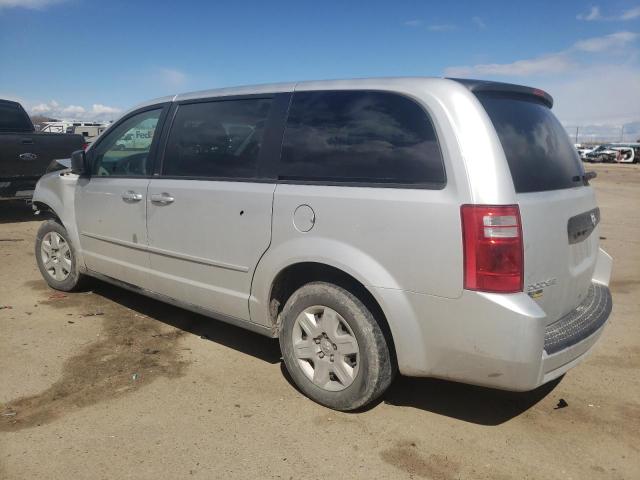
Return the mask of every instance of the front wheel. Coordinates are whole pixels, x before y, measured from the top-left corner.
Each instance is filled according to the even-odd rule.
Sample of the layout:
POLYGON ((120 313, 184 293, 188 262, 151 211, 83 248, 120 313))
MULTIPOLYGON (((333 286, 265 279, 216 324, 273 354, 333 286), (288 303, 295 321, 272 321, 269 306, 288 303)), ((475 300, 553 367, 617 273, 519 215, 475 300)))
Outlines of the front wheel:
POLYGON ((70 241, 66 229, 59 223, 53 220, 46 220, 40 227, 36 235, 35 252, 38 267, 43 277, 50 287, 63 291, 72 291, 79 288, 84 279, 83 275, 79 272, 74 248, 70 241))
POLYGON ((385 336, 374 316, 358 298, 343 288, 324 282, 314 282, 303 286, 290 297, 282 311, 282 326, 279 339, 285 365, 293 380, 300 390, 313 400, 335 410, 348 411, 363 407, 378 398, 388 387, 393 379, 395 371, 385 336))

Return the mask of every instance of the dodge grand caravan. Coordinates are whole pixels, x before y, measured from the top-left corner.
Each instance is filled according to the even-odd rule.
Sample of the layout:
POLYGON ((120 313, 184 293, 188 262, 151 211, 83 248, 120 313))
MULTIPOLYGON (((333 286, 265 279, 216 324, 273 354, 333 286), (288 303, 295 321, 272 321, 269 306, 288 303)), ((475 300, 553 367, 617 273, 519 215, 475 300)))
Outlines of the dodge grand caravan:
POLYGON ((86 151, 74 152, 70 170, 50 173, 38 182, 33 207, 49 216, 38 231, 35 248, 38 267, 51 288, 67 291, 78 288, 86 277, 93 277, 279 339, 284 363, 297 386, 313 400, 337 410, 352 410, 371 402, 385 391, 396 374, 436 377, 513 391, 530 390, 560 376, 584 359, 600 336, 613 305, 608 287, 612 260, 599 246, 599 212, 590 180, 564 130, 551 111, 552 97, 540 90, 510 84, 454 79, 401 78, 308 82, 222 89, 157 99, 127 112, 86 151), (122 141, 134 133, 139 142, 122 141))

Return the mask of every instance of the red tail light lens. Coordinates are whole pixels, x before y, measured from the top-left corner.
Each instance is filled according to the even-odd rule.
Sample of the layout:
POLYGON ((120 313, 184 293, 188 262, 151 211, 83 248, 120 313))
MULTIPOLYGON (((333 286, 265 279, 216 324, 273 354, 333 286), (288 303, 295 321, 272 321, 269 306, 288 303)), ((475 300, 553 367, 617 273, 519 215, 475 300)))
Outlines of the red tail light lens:
POLYGON ((83 143, 82 148, 82 149, 86 151, 89 146, 89 143, 83 143))
POLYGON ((462 205, 461 211, 464 253, 464 289, 489 292, 510 293, 523 291, 523 274, 524 270, 522 234, 520 214, 518 205, 500 206, 474 205, 462 205))

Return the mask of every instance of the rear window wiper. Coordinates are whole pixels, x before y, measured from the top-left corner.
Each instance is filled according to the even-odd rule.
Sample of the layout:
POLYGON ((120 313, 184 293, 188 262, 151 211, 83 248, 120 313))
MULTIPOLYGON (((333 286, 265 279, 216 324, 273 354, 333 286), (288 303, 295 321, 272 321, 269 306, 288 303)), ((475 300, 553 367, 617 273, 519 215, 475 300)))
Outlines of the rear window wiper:
POLYGON ((582 182, 586 185, 589 185, 589 181, 597 177, 597 172, 593 171, 588 171, 590 172, 585 172, 585 174, 572 177, 572 181, 575 182, 582 182))

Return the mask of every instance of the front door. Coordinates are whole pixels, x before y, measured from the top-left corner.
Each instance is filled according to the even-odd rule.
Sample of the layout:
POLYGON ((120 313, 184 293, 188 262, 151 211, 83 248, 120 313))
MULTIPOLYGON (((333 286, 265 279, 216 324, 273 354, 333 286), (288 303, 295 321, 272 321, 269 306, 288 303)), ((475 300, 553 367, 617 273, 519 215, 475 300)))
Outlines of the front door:
POLYGON ((88 155, 91 160, 91 175, 80 179, 76 187, 75 208, 82 250, 87 268, 95 272, 145 288, 148 283, 149 256, 147 251, 146 206, 147 191, 154 153, 154 144, 157 140, 162 107, 157 107, 133 114, 112 129, 95 147, 88 155))
POLYGON ((200 102, 179 105, 168 137, 160 176, 151 180, 148 193, 148 225, 150 262, 154 277, 152 290, 190 304, 240 319, 249 320, 248 303, 252 275, 259 259, 270 244, 272 201, 276 183, 260 177, 263 135, 272 100, 268 97, 200 102))

